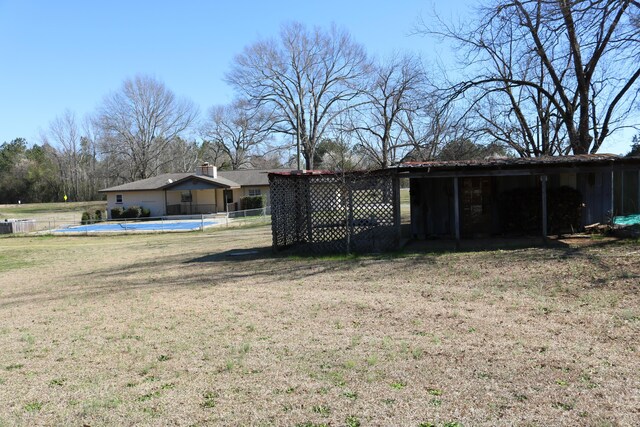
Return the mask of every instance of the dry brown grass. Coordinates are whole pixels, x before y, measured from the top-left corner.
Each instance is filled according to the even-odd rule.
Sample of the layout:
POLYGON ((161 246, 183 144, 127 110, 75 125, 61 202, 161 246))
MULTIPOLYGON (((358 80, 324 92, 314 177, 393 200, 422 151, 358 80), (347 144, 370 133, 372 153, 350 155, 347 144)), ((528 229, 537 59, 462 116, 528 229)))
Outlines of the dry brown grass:
POLYGON ((412 254, 397 256, 298 258, 271 255, 269 227, 196 233, 137 236, 6 238, 0 240, 0 425, 168 425, 408 425, 458 423, 464 425, 637 425, 640 415, 640 376, 638 372, 640 245, 603 241, 583 247, 534 248, 483 252, 412 254), (258 249, 257 255, 229 256, 234 250, 258 249))

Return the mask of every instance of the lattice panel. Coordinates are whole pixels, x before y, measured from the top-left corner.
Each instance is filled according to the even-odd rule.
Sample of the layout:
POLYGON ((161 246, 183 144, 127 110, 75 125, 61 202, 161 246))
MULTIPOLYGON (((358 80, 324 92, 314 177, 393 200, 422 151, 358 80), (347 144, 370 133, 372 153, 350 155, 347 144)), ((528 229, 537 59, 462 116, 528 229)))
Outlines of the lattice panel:
POLYGON ((329 252, 337 253, 382 251, 396 248, 398 243, 399 205, 399 195, 394 184, 394 177, 390 175, 370 175, 360 174, 286 175, 270 175, 273 245, 277 250, 292 246, 306 252, 318 253, 329 252))

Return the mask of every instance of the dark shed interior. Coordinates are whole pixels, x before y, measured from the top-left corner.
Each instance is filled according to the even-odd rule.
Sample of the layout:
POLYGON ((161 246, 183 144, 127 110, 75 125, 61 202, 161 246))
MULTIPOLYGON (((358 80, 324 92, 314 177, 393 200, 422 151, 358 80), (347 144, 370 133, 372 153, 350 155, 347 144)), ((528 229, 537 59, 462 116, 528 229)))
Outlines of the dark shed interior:
POLYGON ((527 159, 494 159, 479 161, 406 163, 398 166, 399 176, 410 179, 411 237, 421 239, 441 237, 465 238, 556 234, 578 231, 588 224, 609 222, 612 216, 637 213, 640 200, 640 159, 603 154, 527 159))

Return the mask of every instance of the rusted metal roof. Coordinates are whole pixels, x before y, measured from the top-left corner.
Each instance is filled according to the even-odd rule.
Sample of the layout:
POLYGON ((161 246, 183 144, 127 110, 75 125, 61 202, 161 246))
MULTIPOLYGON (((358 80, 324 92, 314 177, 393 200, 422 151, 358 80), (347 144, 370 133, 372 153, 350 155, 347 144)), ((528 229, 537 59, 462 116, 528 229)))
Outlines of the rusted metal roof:
POLYGON ((541 174, 567 172, 586 172, 608 168, 623 170, 633 170, 640 169, 640 157, 626 157, 610 154, 583 154, 585 155, 551 156, 531 158, 492 158, 481 160, 431 161, 401 163, 392 168, 401 176, 415 176, 420 175, 436 177, 455 176, 525 175, 530 174, 541 174))
POLYGON ((621 160, 622 157, 612 154, 585 154, 581 155, 559 156, 548 156, 525 158, 513 158, 507 157, 478 160, 430 161, 400 163, 396 166, 398 169, 425 168, 450 169, 467 168, 535 167, 553 166, 557 165, 567 166, 583 164, 602 163, 608 163, 614 161, 621 160))

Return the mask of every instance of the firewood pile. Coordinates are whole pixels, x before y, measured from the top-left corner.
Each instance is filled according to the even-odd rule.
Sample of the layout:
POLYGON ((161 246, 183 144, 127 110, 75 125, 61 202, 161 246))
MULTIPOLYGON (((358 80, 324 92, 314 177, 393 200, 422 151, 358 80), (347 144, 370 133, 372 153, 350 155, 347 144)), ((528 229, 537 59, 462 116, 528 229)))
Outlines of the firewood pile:
MULTIPOLYGON (((499 197, 500 215, 504 233, 534 233, 540 231, 542 214, 541 203, 541 188, 517 188, 502 192, 499 197)), ((548 211, 547 222, 550 233, 563 233, 572 232, 580 228, 582 200, 581 192, 569 187, 563 186, 558 188, 549 188, 547 192, 547 201, 548 211)))
POLYGON ((617 237, 623 238, 640 239, 640 225, 636 224, 628 225, 624 226, 620 225, 614 225, 612 229, 612 234, 617 237))
POLYGON ((630 225, 613 225, 596 223, 585 226, 584 232, 587 234, 591 234, 610 235, 621 238, 629 238, 636 239, 640 238, 640 225, 636 224, 630 225))

